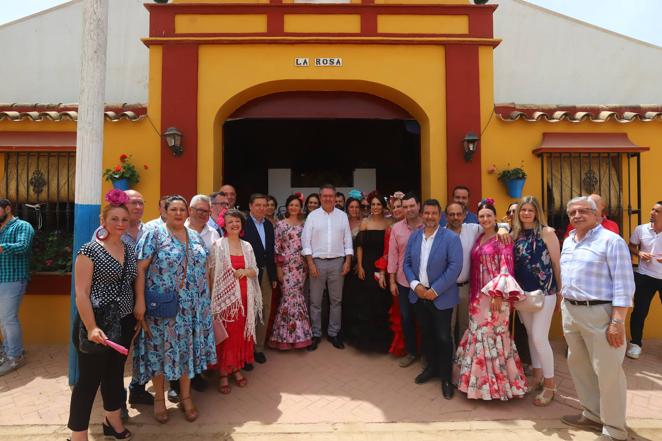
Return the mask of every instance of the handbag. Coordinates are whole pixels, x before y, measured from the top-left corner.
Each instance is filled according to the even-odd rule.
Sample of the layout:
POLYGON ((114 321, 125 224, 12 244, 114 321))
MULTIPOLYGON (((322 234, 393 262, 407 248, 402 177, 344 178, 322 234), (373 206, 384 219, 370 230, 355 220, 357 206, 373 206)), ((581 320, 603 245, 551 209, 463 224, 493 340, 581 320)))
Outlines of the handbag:
POLYGON ((229 337, 226 329, 220 319, 215 318, 213 321, 213 328, 215 339, 216 346, 224 341, 229 337))
MULTIPOLYGON (((112 302, 100 307, 93 309, 96 324, 104 333, 109 340, 116 342, 120 341, 122 332, 121 325, 121 315, 118 302, 112 302)), ((78 348, 81 353, 90 354, 99 354, 104 352, 109 349, 107 346, 88 340, 88 332, 78 314, 76 318, 78 329, 78 348)), ((126 272, 126 268, 128 261, 128 254, 125 246, 124 263, 118 287, 120 291, 123 289, 126 272)))
MULTIPOLYGON (((178 300, 179 296, 176 290, 162 292, 156 289, 145 290, 146 315, 162 318, 174 318, 178 315, 179 305, 178 300)), ((190 241, 188 234, 188 230, 186 230, 187 237, 185 257, 184 258, 184 268, 182 277, 179 286, 180 290, 184 288, 186 282, 188 265, 188 257, 190 241)))
POLYGON ((534 291, 523 291, 526 297, 524 299, 514 303, 514 307, 521 312, 535 312, 540 311, 543 307, 545 294, 542 290, 539 289, 534 291))

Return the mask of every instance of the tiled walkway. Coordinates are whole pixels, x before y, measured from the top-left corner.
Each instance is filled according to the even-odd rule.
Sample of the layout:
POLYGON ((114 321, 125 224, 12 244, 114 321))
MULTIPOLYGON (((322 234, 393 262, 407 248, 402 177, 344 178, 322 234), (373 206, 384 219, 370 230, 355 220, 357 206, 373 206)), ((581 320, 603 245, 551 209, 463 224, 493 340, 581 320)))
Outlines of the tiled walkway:
MULTIPOLYGON (((222 426, 229 429, 257 423, 264 425, 313 424, 418 423, 517 420, 535 423, 557 421, 561 415, 577 412, 578 404, 563 353, 565 345, 555 341, 556 365, 560 398, 547 408, 531 406, 532 397, 510 402, 487 402, 468 400, 459 392, 451 402, 442 398, 438 381, 416 386, 413 381, 420 368, 419 363, 403 370, 390 356, 361 354, 350 348, 340 352, 324 341, 317 352, 267 352, 268 363, 246 374, 250 384, 244 389, 234 388, 229 396, 220 395, 215 389, 216 379, 210 380, 210 389, 203 393, 195 393, 194 400, 202 414, 194 427, 222 426)), ((67 348, 63 346, 33 346, 28 348, 28 363, 20 370, 0 378, 0 432, 13 426, 64 427, 67 421, 70 392, 67 382, 67 348)), ((628 419, 662 419, 662 341, 648 341, 641 359, 637 361, 626 359, 625 366, 628 379, 628 419)), ((130 409, 132 427, 139 433, 142 428, 155 428, 156 424, 151 417, 151 408, 130 409)), ((171 421, 163 430, 185 431, 194 428, 186 422, 176 409, 170 409, 171 421)), ((101 408, 99 398, 93 411, 92 422, 100 423, 101 408)))

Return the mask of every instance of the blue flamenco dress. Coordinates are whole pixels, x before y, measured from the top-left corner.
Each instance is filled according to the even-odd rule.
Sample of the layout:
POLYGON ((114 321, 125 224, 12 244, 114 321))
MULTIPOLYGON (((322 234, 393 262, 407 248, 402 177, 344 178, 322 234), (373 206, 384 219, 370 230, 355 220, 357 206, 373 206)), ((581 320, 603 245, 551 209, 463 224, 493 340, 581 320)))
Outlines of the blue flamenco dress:
POLYGON ((134 349, 133 366, 133 375, 142 385, 156 375, 163 374, 167 380, 176 380, 185 375, 192 378, 216 362, 215 340, 212 325, 211 305, 206 275, 207 252, 204 243, 198 234, 188 228, 189 245, 188 252, 188 262, 184 287, 180 289, 180 283, 183 277, 186 245, 170 234, 163 224, 151 229, 143 235, 136 247, 136 253, 138 261, 152 258, 145 277, 145 291, 154 290, 158 292, 177 291, 179 304, 178 315, 174 318, 165 318, 145 316, 145 321, 151 332, 151 338, 142 330, 137 336, 134 349))

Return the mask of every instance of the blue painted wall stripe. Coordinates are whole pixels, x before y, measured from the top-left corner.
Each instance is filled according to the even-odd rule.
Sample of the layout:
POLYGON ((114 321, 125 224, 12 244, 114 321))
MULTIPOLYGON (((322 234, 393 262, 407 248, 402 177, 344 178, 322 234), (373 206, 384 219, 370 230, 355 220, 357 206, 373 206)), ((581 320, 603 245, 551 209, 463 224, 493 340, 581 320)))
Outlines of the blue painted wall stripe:
MULTIPOLYGON (((90 241, 94 232, 100 223, 100 204, 75 204, 74 221, 74 246, 73 244, 74 262, 78 250, 82 245, 90 241)), ((77 363, 78 359, 76 350, 70 341, 69 350, 69 368, 68 379, 70 385, 74 385, 78 378, 78 367, 77 363)), ((73 332, 73 326, 74 320, 77 314, 77 309, 75 301, 75 272, 72 272, 71 308, 70 317, 70 336, 73 332)))

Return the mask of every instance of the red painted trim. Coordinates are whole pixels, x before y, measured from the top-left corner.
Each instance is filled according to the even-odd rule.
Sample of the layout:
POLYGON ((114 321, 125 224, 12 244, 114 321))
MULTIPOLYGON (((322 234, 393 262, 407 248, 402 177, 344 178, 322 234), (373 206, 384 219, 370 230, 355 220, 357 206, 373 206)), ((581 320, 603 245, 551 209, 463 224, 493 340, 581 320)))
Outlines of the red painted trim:
POLYGON ((62 151, 75 151, 76 143, 76 132, 0 132, 0 151, 42 150, 47 149, 62 151))
POLYGON ((447 45, 445 52, 446 76, 446 103, 447 181, 448 201, 452 195, 452 189, 457 185, 466 185, 470 190, 471 196, 469 206, 473 207, 481 198, 482 193, 481 180, 481 155, 482 143, 480 143, 477 151, 470 162, 464 161, 463 140, 468 131, 481 135, 480 105, 479 60, 478 47, 469 46, 447 45))
POLYGON ((630 153, 645 152, 651 149, 648 147, 614 147, 610 148, 606 147, 548 147, 546 148, 539 148, 532 151, 535 155, 539 156, 546 153, 630 153))
POLYGON ((319 38, 323 36, 319 34, 318 35, 298 38, 294 39, 290 38, 277 37, 267 38, 240 38, 225 37, 205 39, 197 38, 184 39, 180 40, 176 39, 144 39, 143 42, 146 46, 159 45, 165 47, 171 46, 211 44, 230 44, 234 45, 243 44, 300 44, 304 45, 309 44, 332 44, 395 45, 443 45, 466 46, 485 46, 496 47, 500 44, 499 40, 458 40, 439 38, 425 40, 423 35, 419 38, 390 38, 386 37, 373 40, 369 40, 361 38, 354 38, 350 37, 342 38, 333 37, 329 38, 319 38))
POLYGON ((75 152, 77 148, 73 147, 49 146, 19 146, 15 147, 9 146, 0 146, 0 152, 75 152))
POLYGON ((165 140, 161 140, 161 153, 160 194, 180 194, 189 198, 197 193, 197 107, 198 85, 198 46, 172 45, 163 48, 162 96, 162 131, 171 126, 178 128, 183 134, 182 143, 184 147, 184 155, 177 157, 173 156, 166 146, 165 140))
POLYGON ((32 274, 31 278, 27 285, 26 292, 27 295, 70 295, 71 291, 71 274, 32 274))
MULTIPOLYGON (((278 0, 271 0, 270 4, 193 4, 145 5, 150 12, 150 38, 182 36, 175 33, 174 24, 176 14, 262 14, 267 15, 268 28, 265 36, 281 35, 283 27, 283 14, 360 14, 362 25, 361 35, 376 35, 376 19, 377 15, 398 14, 431 15, 467 15, 469 19, 469 33, 460 35, 476 38, 492 38, 493 34, 492 23, 492 15, 497 6, 493 5, 482 6, 462 5, 374 5, 372 0, 365 0, 360 4, 283 4, 278 0)), ((223 34, 211 34, 217 36, 223 34)))

